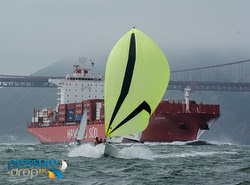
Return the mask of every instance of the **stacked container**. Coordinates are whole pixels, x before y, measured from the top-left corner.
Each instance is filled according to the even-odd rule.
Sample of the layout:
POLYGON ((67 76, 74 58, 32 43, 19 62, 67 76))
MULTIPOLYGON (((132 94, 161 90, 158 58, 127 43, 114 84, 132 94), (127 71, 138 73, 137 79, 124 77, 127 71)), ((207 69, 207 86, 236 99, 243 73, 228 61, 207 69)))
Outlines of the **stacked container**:
POLYGON ((82 118, 84 108, 87 106, 87 119, 90 124, 94 124, 95 121, 99 122, 98 123, 104 120, 104 101, 100 99, 93 99, 89 100, 86 100, 82 102, 78 103, 64 104, 60 104, 58 107, 58 119, 57 119, 59 123, 63 123, 68 122, 66 123, 80 122, 82 118))
POLYGON ((100 120, 101 114, 101 109, 102 103, 100 102, 96 102, 96 120, 100 120))
POLYGON ((95 109, 92 101, 88 100, 84 100, 86 101, 83 101, 84 106, 87 106, 87 120, 90 121, 94 121, 94 119, 92 118, 94 118, 93 114, 95 114, 95 109))
POLYGON ((101 104, 100 117, 101 120, 104 120, 105 119, 104 110, 104 101, 102 101, 101 104))
POLYGON ((74 122, 74 121, 75 109, 74 111, 75 107, 75 104, 73 103, 71 104, 67 104, 67 122, 74 122))
POLYGON ((104 110, 103 110, 102 109, 103 105, 104 107, 103 100, 99 99, 90 99, 92 100, 87 100, 83 101, 84 106, 87 106, 87 120, 91 122, 94 122, 95 120, 99 120, 103 119, 101 118, 102 116, 104 120, 104 110), (103 111, 103 114, 101 112, 103 111))
POLYGON ((83 103, 81 102, 79 103, 75 103, 75 121, 77 122, 81 121, 83 112, 83 103))
POLYGON ((66 119, 65 121, 66 115, 66 104, 60 104, 58 107, 58 122, 61 123, 65 123, 66 119))

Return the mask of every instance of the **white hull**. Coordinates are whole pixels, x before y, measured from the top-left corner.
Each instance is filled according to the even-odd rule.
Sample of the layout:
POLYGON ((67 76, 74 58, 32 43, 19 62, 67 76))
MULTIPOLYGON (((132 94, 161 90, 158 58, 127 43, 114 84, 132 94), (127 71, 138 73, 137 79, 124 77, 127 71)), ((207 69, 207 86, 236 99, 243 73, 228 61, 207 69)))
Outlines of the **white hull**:
POLYGON ((104 156, 109 157, 118 157, 120 152, 120 149, 117 147, 108 143, 106 143, 105 147, 104 156))

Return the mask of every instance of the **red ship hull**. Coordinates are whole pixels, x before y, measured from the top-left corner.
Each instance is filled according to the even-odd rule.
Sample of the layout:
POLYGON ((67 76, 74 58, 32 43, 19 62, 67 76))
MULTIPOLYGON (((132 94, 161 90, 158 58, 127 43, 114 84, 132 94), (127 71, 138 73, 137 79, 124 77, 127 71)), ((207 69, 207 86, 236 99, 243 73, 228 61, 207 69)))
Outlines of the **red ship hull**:
MULTIPOLYGON (((29 128, 27 129, 29 133, 35 137, 40 142, 43 144, 67 144, 71 142, 75 141, 76 134, 76 130, 79 126, 80 125, 76 126, 72 126, 63 126, 55 127, 33 128, 29 128)), ((94 125, 87 125, 87 128, 85 137, 84 141, 88 142, 89 141, 94 141, 96 137, 103 138, 105 138, 105 128, 104 124, 96 124, 94 125)))
MULTIPOLYGON (((219 109, 219 105, 209 105, 197 104, 192 100, 190 106, 190 111, 185 111, 185 105, 183 102, 173 101, 162 101, 157 108, 151 117, 147 129, 143 131, 141 141, 156 142, 188 141, 196 140, 203 131, 208 130, 210 125, 216 120, 220 117, 219 109)), ((67 125, 64 123, 57 122, 48 126, 44 126, 40 124, 36 123, 32 123, 28 125, 28 132, 36 138, 43 144, 49 144, 62 143, 66 144, 75 140, 76 131, 79 126, 79 122, 75 125, 67 125)), ((104 110, 102 108, 101 111, 100 120, 93 120, 93 114, 93 110, 88 112, 88 123, 85 138, 82 142, 87 142, 94 141, 95 137, 104 139, 105 137, 104 110)), ((90 103, 85 105, 93 108, 90 103)))
POLYGON ((143 141, 156 142, 162 142, 166 141, 170 142, 175 141, 189 141, 196 140, 198 137, 198 133, 203 130, 207 129, 209 128, 203 128, 202 130, 202 125, 207 124, 208 126, 212 124, 218 117, 216 115, 214 116, 210 115, 208 118, 206 114, 188 114, 184 113, 186 114, 170 115, 162 115, 152 116, 150 119, 150 123, 147 128, 143 133, 142 135, 142 139, 143 141), (184 125, 180 127, 180 123, 184 123, 184 125))

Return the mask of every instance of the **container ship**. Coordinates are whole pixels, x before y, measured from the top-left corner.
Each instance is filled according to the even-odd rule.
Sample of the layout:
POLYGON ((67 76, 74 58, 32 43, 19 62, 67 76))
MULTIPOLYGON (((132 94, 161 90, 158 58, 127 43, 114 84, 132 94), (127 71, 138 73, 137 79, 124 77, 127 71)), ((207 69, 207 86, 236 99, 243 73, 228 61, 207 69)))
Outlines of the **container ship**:
MULTIPOLYGON (((87 107, 87 124, 85 137, 82 142, 93 142, 96 137, 105 139, 104 104, 104 77, 100 75, 94 75, 91 71, 94 63, 89 60, 85 57, 79 57, 79 65, 74 65, 74 74, 67 74, 65 78, 50 78, 49 81, 58 87, 58 103, 56 108, 45 108, 41 110, 36 110, 34 107, 34 113, 31 122, 27 122, 27 131, 43 144, 67 144, 75 140, 77 132, 83 113, 84 108, 87 107)), ((189 100, 190 89, 188 86, 185 90, 185 100, 162 100, 150 118, 148 128, 142 132, 141 140, 148 142, 161 142, 184 141, 192 141, 198 139, 205 130, 209 130, 209 128, 220 116, 220 109, 219 105, 198 104, 194 101, 189 100)))

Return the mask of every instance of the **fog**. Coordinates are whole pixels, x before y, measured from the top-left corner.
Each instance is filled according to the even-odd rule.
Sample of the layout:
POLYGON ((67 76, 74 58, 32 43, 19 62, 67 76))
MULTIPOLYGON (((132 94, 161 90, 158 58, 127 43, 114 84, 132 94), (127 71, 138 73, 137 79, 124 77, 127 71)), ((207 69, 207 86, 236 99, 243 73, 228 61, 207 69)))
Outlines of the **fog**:
MULTIPOLYGON (((17 0, 8 1, 0 0, 0 52, 0 60, 1 64, 0 74, 31 75, 64 75, 72 70, 72 65, 79 56, 86 56, 95 62, 95 70, 104 74, 106 62, 110 52, 119 39, 134 26, 152 38, 165 54, 168 60, 171 70, 199 67, 232 62, 250 59, 250 26, 249 22, 250 12, 250 1, 246 0, 237 1, 233 0, 207 0, 203 1, 197 0, 177 0, 173 1, 167 0, 150 1, 144 0, 111 1, 97 0, 93 1, 77 0, 72 1, 62 0, 49 1, 17 0)), ((33 113, 33 107, 40 108, 56 105, 56 89, 28 88, 0 88, 0 110, 1 124, 0 141, 36 141, 26 132, 26 121, 30 121, 33 113)), ((211 128, 203 137, 206 139, 239 144, 250 144, 250 123, 248 115, 249 111, 249 93, 215 92, 193 92, 190 98, 200 102, 221 105, 221 116, 211 128)), ((183 92, 169 91, 165 98, 174 99, 183 99, 183 92)))
POLYGON ((76 0, 72 1, 60 0, 50 1, 14 0, 12 1, 0 1, 0 21, 1 25, 0 34, 0 48, 1 52, 0 59, 1 63, 0 74, 10 74, 29 75, 57 61, 70 57, 86 56, 93 59, 97 66, 105 66, 109 54, 112 48, 121 37, 134 26, 148 35, 157 43, 166 55, 169 61, 171 68, 184 68, 190 66, 204 66, 217 63, 224 63, 248 59, 250 58, 250 36, 249 38, 250 26, 248 20, 250 13, 248 9, 250 6, 250 1, 223 0, 219 1, 212 0, 206 1, 192 0, 188 1, 183 0, 171 1, 166 0, 152 1, 138 0, 140 1, 108 1, 98 0, 94 1, 76 0))

